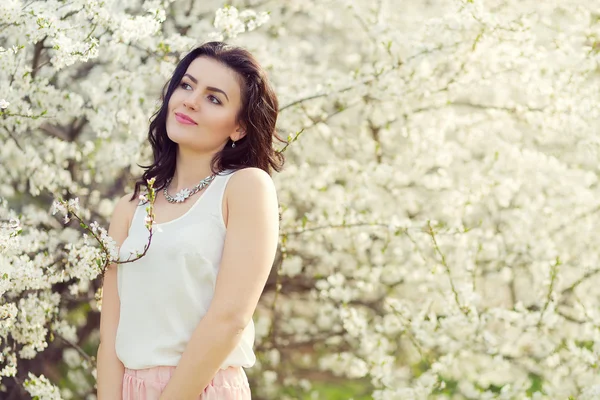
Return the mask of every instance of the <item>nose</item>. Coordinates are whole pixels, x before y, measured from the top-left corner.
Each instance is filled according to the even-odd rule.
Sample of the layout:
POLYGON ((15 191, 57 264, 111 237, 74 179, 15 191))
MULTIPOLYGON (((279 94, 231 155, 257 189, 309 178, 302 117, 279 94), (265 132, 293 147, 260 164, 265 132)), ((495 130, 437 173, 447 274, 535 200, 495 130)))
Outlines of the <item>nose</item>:
POLYGON ((183 105, 187 108, 195 111, 197 110, 197 106, 191 101, 189 100, 185 100, 183 103, 183 105))
POLYGON ((183 104, 185 107, 195 111, 198 109, 198 98, 199 96, 194 94, 190 94, 183 102, 183 104))

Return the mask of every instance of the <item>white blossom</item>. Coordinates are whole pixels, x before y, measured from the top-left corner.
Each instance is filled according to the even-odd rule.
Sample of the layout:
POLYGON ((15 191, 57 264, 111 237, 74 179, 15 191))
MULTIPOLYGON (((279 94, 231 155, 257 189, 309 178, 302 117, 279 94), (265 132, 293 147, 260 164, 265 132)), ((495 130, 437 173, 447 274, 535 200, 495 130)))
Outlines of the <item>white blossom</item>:
POLYGON ((59 389, 54 385, 43 375, 38 377, 31 373, 29 373, 28 379, 24 382, 24 386, 28 393, 35 398, 53 400, 62 400, 59 389))

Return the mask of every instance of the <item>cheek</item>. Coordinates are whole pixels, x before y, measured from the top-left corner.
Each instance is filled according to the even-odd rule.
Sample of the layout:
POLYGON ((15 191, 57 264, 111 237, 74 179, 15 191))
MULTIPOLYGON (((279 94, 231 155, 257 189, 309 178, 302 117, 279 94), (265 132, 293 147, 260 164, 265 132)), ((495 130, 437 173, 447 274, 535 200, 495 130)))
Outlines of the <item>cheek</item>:
POLYGON ((173 110, 175 105, 177 101, 176 93, 175 91, 169 100, 167 107, 168 111, 172 111, 173 110))
POLYGON ((226 110, 222 108, 219 110, 214 112, 212 116, 215 124, 217 124, 225 129, 227 129, 235 125, 235 113, 231 112, 230 110, 226 110))
POLYGON ((186 92, 180 88, 176 88, 171 95, 169 99, 168 105, 168 109, 171 110, 175 108, 181 104, 184 100, 186 96, 186 92))

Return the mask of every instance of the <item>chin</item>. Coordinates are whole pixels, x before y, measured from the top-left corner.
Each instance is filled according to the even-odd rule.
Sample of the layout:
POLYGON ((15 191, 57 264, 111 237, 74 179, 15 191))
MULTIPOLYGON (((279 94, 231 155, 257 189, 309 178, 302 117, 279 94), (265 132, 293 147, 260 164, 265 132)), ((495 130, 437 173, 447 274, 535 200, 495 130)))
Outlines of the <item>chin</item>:
POLYGON ((172 129, 169 129, 167 126, 166 134, 167 132, 167 137, 172 141, 176 143, 179 143, 181 140, 181 136, 176 130, 172 129))
POLYGON ((180 130, 174 129, 176 130, 167 131, 167 136, 170 140, 178 145, 178 147, 183 148, 190 150, 194 152, 206 152, 206 144, 199 140, 198 136, 192 134, 192 132, 183 132, 180 130))
POLYGON ((186 129, 180 125, 174 122, 169 124, 167 121, 166 128, 167 135, 169 139, 176 143, 181 144, 184 142, 191 141, 193 133, 191 129, 186 129))

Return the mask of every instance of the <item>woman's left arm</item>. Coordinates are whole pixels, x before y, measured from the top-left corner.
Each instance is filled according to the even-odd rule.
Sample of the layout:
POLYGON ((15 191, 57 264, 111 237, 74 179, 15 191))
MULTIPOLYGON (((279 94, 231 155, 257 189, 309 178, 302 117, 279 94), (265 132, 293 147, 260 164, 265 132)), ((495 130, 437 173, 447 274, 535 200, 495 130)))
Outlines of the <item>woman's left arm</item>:
POLYGON ((218 371, 220 366, 239 342, 242 332, 252 317, 274 261, 278 240, 279 230, 278 201, 272 178, 265 172, 256 168, 247 168, 237 172, 230 178, 227 197, 228 213, 227 231, 213 299, 207 312, 196 327, 172 376, 159 400, 195 400, 204 390, 218 371))

